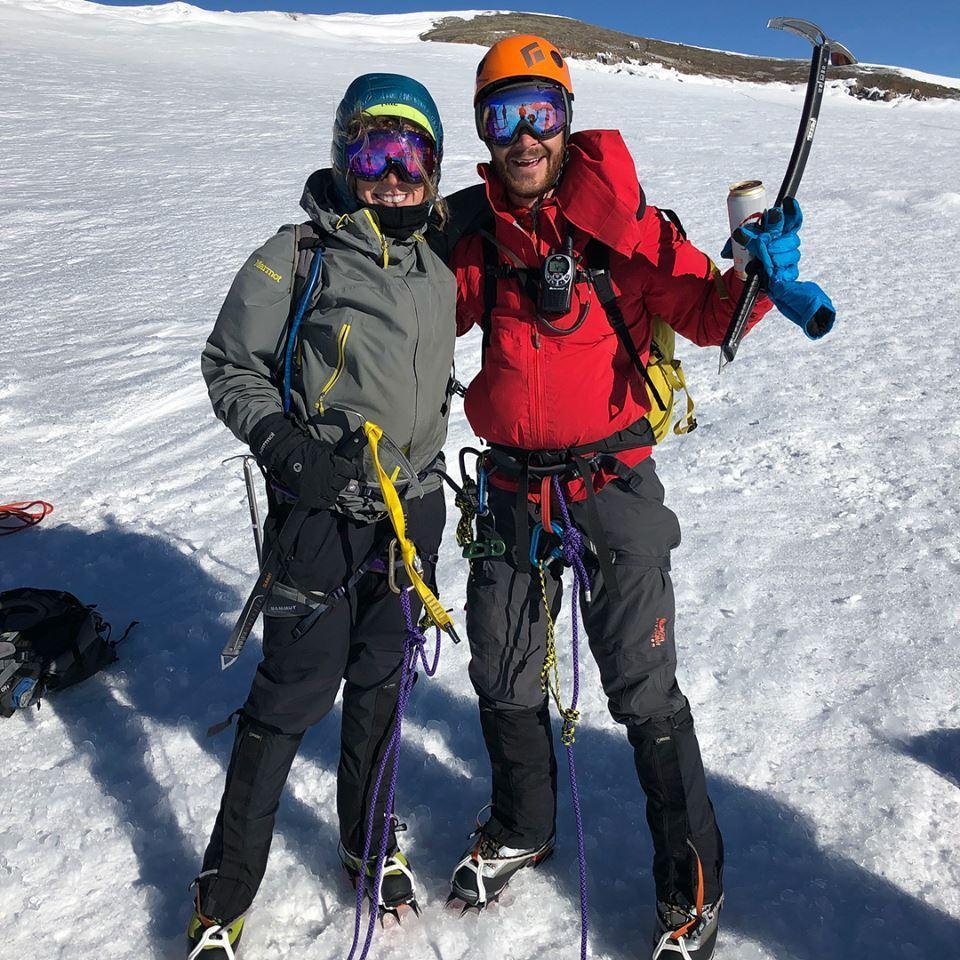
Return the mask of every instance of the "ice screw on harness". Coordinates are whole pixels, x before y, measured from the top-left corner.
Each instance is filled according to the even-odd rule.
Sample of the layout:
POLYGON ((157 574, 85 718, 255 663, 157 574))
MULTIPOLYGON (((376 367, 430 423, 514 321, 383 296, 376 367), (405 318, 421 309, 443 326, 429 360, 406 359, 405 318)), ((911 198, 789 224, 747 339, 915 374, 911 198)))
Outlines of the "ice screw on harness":
POLYGON ((480 546, 474 534, 473 523, 474 516, 479 512, 479 495, 477 482, 464 475, 463 480, 463 486, 455 492, 455 504, 461 513, 456 532, 456 541, 463 549, 463 556, 467 559, 474 559, 477 555, 476 547, 480 546))

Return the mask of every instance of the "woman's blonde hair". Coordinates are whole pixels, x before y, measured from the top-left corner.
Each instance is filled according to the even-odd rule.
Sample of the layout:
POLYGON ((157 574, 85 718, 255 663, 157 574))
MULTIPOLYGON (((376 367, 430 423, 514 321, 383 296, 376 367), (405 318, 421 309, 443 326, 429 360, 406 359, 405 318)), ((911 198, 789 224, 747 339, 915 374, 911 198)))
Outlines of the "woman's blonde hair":
MULTIPOLYGON (((371 131, 381 129, 391 129, 421 133, 429 137, 431 135, 417 124, 404 118, 390 116, 374 115, 361 111, 352 118, 347 129, 347 143, 351 144, 366 137, 371 131)), ((441 228, 446 221, 448 213, 446 203, 439 191, 438 179, 439 169, 430 175, 418 164, 420 174, 423 178, 425 200, 433 202, 434 216, 441 228)), ((346 171, 348 186, 355 196, 357 179, 352 172, 346 171)))

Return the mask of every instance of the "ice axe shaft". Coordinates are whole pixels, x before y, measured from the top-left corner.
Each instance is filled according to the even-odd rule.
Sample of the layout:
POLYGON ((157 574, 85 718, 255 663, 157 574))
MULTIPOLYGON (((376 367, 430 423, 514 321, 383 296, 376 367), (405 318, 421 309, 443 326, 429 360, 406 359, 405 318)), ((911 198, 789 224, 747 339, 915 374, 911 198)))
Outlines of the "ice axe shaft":
POLYGON ((243 471, 248 505, 257 555, 258 565, 263 563, 263 532, 256 491, 253 470, 251 464, 256 462, 256 458, 249 454, 230 457, 222 461, 223 465, 240 458, 243 462, 243 471))
POLYGON ((258 564, 263 562, 263 534, 251 460, 255 462, 255 458, 251 456, 243 456, 243 470, 251 522, 255 542, 258 564))
MULTIPOLYGON (((856 60, 845 46, 828 38, 821 29, 809 21, 784 17, 768 20, 768 28, 789 31, 807 39, 813 44, 813 50, 803 109, 794 147, 774 205, 781 206, 785 197, 795 197, 807 162, 816 128, 824 91, 827 72, 830 65, 844 66, 855 64, 856 60)), ((755 260, 751 260, 746 267, 746 282, 721 347, 720 369, 735 359, 763 281, 762 266, 755 260)))
POLYGON ((221 651, 220 660, 221 670, 226 670, 238 659, 255 624, 277 581, 283 573, 297 536, 311 508, 297 502, 284 522, 272 547, 261 564, 257 580, 226 643, 221 651))
MULTIPOLYGON (((283 523, 272 545, 261 562, 257 580, 220 655, 221 670, 226 670, 238 659, 254 626, 278 581, 284 574, 301 528, 313 508, 298 500, 293 506, 283 523)), ((354 456, 366 441, 361 430, 357 430, 342 439, 335 450, 347 459, 354 456)))

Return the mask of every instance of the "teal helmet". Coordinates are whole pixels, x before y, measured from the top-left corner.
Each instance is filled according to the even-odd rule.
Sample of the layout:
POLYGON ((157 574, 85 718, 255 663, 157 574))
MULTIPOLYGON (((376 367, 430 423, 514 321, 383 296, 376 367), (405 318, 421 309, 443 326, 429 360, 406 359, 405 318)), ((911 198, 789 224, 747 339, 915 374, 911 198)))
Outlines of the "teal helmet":
POLYGON ((331 158, 334 181, 341 200, 348 209, 356 209, 357 202, 348 182, 346 154, 348 131, 352 120, 362 113, 377 116, 399 117, 415 123, 429 134, 435 142, 437 166, 432 180, 434 187, 438 187, 443 153, 443 130, 438 108, 426 88, 417 81, 407 76, 383 73, 359 75, 348 87, 337 109, 334 125, 331 158))

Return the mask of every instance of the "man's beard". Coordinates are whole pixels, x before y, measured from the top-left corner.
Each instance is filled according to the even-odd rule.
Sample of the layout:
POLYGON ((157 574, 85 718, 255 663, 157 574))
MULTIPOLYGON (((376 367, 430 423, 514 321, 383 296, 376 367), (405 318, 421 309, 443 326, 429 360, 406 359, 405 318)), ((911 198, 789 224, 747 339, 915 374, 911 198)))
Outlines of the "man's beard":
POLYGON ((516 168, 511 166, 509 159, 501 159, 493 158, 494 169, 509 194, 521 200, 533 200, 540 197, 556 185, 562 169, 564 158, 564 151, 553 153, 546 152, 547 165, 543 176, 534 181, 522 176, 517 176, 516 168))

